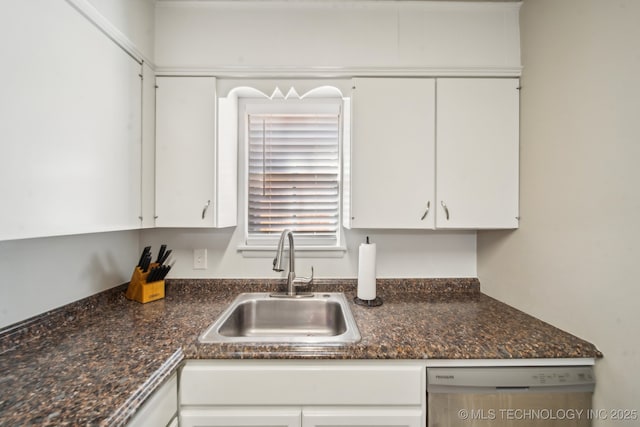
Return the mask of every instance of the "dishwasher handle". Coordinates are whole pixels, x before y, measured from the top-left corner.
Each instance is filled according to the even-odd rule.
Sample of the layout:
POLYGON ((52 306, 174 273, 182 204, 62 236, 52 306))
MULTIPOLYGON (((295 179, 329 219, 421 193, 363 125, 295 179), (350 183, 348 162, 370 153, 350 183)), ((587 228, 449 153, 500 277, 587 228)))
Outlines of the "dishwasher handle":
POLYGON ((427 394, 511 394, 534 393, 592 393, 596 387, 592 384, 556 386, 516 387, 511 386, 507 387, 487 386, 482 387, 476 386, 446 386, 429 384, 427 387, 427 394))

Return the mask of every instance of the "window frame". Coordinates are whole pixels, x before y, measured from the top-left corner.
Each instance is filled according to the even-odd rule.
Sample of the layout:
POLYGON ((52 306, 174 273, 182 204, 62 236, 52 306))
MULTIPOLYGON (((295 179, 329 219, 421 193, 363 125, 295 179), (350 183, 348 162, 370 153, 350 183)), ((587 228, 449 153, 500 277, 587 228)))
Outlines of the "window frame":
POLYGON ((242 245, 238 248, 246 256, 266 256, 259 253, 267 250, 270 257, 277 244, 280 235, 275 235, 259 237, 249 235, 249 191, 248 187, 249 179, 249 141, 248 128, 249 114, 282 114, 337 113, 339 118, 338 155, 338 179, 337 226, 335 239, 325 239, 321 237, 305 236, 296 235, 296 252, 313 252, 312 256, 341 256, 347 250, 344 243, 343 220, 343 154, 345 127, 345 103, 343 97, 323 97, 303 99, 275 99, 251 97, 238 97, 238 144, 241 149, 240 173, 242 193, 242 209, 239 209, 239 221, 242 225, 242 245))

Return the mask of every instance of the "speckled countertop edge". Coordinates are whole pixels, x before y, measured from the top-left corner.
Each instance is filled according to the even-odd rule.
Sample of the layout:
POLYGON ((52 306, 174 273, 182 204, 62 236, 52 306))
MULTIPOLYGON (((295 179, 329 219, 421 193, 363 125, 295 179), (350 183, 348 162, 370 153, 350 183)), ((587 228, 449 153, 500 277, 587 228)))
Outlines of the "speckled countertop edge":
POLYGON ((109 426, 121 426, 126 425, 150 396, 172 375, 178 370, 184 359, 184 354, 181 349, 178 349, 142 385, 128 398, 124 404, 117 409, 105 420, 103 424, 109 426))
MULTIPOLYGON (((120 316, 130 316, 136 320, 136 332, 140 338, 151 335, 149 346, 142 350, 134 343, 129 351, 142 354, 159 349, 158 354, 147 359, 157 366, 148 366, 140 372, 139 367, 125 366, 123 375, 140 375, 125 387, 105 412, 78 424, 116 426, 125 425, 145 401, 181 364, 184 359, 239 359, 244 358, 263 359, 267 358, 298 359, 314 358, 331 359, 405 359, 452 358, 492 358, 563 357, 602 357, 601 353, 591 344, 570 335, 480 293, 480 285, 477 279, 378 279, 378 292, 388 303, 386 311, 399 307, 421 310, 427 301, 442 310, 470 299, 478 299, 480 306, 490 306, 492 310, 507 310, 509 317, 521 317, 549 335, 559 337, 558 342, 540 351, 535 341, 548 338, 544 336, 530 338, 531 343, 516 343, 495 349, 476 343, 469 347, 471 354, 458 350, 448 352, 447 348, 430 348, 430 354, 414 353, 406 340, 391 349, 388 340, 403 340, 397 336, 381 336, 383 343, 379 346, 366 336, 361 345, 342 347, 243 346, 204 345, 197 342, 197 334, 217 317, 222 309, 240 292, 267 292, 281 289, 283 280, 229 279, 175 279, 167 281, 167 298, 158 302, 142 305, 124 299, 123 294, 126 284, 0 330, 0 356, 20 354, 22 348, 40 347, 40 341, 56 340, 56 334, 64 333, 67 328, 81 329, 87 324, 100 323, 103 318, 116 329, 128 324, 114 319, 120 316), (195 306, 201 310, 192 316, 182 314, 186 306, 190 309, 195 306), (168 323, 180 325, 179 331, 168 323), (164 316, 170 316, 169 322, 163 322, 164 316), (196 301, 210 301, 199 306, 196 301), (175 337, 166 336, 173 330, 175 337), (166 329, 158 332, 157 327, 166 329)), ((386 312, 352 305, 352 310, 363 335, 377 334, 376 316, 386 312)), ((336 280, 316 280, 313 291, 344 292, 350 300, 355 295, 356 279, 336 280)), ((42 425, 57 425, 58 419, 44 418, 42 425)), ((4 425, 3 402, 0 394, 0 426, 4 425)), ((130 363, 128 354, 120 354, 118 363, 130 363)), ((415 333, 409 326, 407 334, 415 333)), ((107 392, 98 388, 94 393, 107 392)), ((454 340, 460 336, 444 337, 454 340)), ((449 333, 445 329, 437 333, 449 333)), ((78 360, 82 363, 82 354, 78 360)))

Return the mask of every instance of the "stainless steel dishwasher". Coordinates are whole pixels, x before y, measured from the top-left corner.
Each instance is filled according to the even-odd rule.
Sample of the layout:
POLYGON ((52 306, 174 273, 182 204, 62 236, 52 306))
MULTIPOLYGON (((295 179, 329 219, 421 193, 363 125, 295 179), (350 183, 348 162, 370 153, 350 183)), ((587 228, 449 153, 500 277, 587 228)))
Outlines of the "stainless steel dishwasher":
POLYGON ((473 368, 427 368, 428 413, 427 418, 427 427, 500 427, 504 426, 517 427, 589 427, 594 416, 592 408, 592 396, 595 384, 594 372, 592 366, 566 367, 495 367, 473 368))

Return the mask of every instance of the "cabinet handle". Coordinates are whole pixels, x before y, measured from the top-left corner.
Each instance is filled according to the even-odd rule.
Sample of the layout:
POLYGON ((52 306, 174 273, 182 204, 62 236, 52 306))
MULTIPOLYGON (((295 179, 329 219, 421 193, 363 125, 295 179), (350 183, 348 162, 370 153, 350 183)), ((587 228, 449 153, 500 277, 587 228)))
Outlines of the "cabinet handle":
POLYGON ((205 219, 206 214, 211 202, 212 201, 208 200, 202 211, 202 219, 205 219))
POLYGON ((429 212, 430 208, 430 201, 427 202, 427 207, 425 212, 424 213, 421 218, 421 221, 425 219, 429 212))
POLYGON ((445 201, 441 201, 441 204, 444 209, 446 218, 446 220, 449 220, 449 216, 450 217, 448 208, 444 202, 445 201))

